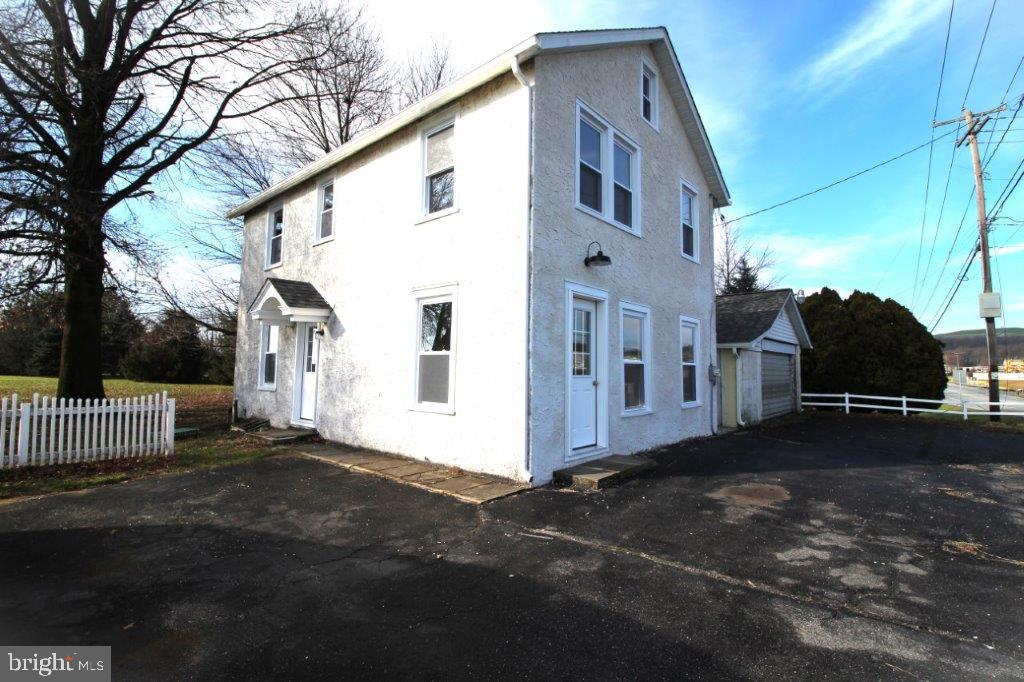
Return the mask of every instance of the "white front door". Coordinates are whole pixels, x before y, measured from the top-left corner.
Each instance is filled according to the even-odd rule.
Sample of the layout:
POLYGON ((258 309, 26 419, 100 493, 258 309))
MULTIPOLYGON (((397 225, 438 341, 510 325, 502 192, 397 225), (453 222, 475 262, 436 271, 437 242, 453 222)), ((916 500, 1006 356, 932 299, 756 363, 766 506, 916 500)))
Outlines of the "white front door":
POLYGON ((574 298, 572 308, 572 320, 570 344, 571 372, 571 445, 574 450, 595 446, 597 442, 597 388, 596 325, 597 307, 594 301, 574 298))
POLYGON ((301 350, 299 357, 302 363, 299 375, 301 384, 299 392, 300 398, 299 420, 314 422, 316 409, 317 389, 317 374, 319 355, 319 338, 316 334, 316 326, 312 324, 305 324, 299 326, 301 350))

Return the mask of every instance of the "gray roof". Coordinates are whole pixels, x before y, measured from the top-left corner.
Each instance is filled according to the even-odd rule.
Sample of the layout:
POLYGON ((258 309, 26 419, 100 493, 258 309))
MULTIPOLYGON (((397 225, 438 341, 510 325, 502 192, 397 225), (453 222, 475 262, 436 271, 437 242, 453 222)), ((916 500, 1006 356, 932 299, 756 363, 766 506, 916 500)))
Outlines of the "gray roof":
POLYGON ((308 282, 275 278, 268 278, 267 282, 274 288, 286 306, 293 308, 309 308, 330 309, 330 306, 313 285, 308 282))
POLYGON ((792 289, 779 289, 740 294, 721 295, 716 298, 716 334, 718 344, 741 344, 752 343, 769 330, 792 295, 792 289))

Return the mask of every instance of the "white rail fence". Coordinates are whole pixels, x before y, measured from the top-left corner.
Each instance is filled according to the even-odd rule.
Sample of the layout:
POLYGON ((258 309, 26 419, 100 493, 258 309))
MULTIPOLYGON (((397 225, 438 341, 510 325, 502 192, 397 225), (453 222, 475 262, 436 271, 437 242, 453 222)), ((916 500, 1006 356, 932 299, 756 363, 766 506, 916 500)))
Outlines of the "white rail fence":
POLYGON ((904 396, 897 397, 887 396, 876 396, 846 393, 838 394, 812 393, 802 393, 802 406, 843 409, 848 415, 853 408, 900 412, 905 416, 911 413, 942 413, 947 414, 960 413, 965 421, 969 415, 982 416, 998 415, 1024 417, 1024 403, 977 401, 960 401, 959 405, 953 405, 943 400, 923 399, 904 396), (1000 405, 1000 412, 991 411, 991 405, 1000 405), (937 406, 933 408, 917 406, 922 403, 937 406), (948 409, 941 409, 941 405, 946 405, 948 409))
POLYGON ((33 394, 31 401, 19 402, 17 394, 0 398, 0 469, 116 459, 123 459, 172 454, 174 450, 175 400, 165 393, 115 399, 67 399, 33 394))

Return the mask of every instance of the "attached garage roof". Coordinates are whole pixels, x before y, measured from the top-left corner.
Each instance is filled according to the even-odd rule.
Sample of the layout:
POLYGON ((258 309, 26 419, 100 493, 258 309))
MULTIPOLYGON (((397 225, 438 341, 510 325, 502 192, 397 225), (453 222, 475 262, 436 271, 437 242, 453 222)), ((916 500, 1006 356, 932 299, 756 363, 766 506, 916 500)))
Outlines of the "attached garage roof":
POLYGON ((791 289, 779 289, 738 294, 719 295, 716 300, 716 326, 717 344, 726 346, 749 345, 759 340, 769 331, 776 320, 784 310, 788 310, 795 331, 802 347, 810 348, 810 339, 802 320, 791 289))

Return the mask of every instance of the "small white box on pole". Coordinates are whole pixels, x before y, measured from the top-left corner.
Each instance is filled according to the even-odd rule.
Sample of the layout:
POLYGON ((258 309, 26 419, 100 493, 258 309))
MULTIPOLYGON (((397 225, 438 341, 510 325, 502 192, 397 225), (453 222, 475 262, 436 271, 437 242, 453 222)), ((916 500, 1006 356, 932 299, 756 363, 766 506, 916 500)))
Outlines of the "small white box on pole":
POLYGON ((979 316, 982 318, 991 318, 1002 317, 1001 294, 997 292, 984 292, 979 295, 979 316))

